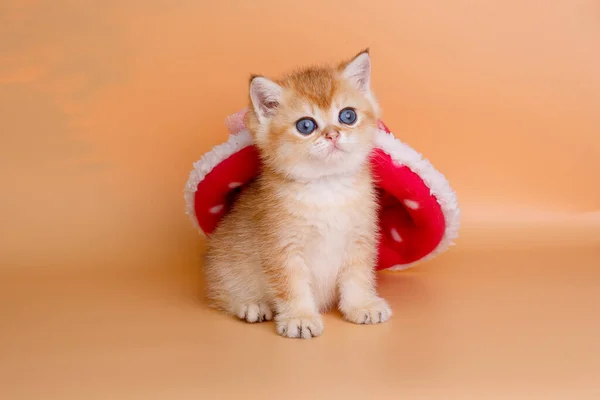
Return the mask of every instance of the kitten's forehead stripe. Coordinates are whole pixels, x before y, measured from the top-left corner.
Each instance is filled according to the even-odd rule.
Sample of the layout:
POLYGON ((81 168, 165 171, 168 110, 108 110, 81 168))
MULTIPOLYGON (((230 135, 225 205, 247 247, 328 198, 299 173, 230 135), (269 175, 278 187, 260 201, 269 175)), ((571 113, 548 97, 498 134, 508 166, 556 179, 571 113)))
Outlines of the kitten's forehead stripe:
POLYGON ((330 107, 337 88, 337 80, 332 70, 324 68, 307 68, 287 77, 280 83, 282 86, 290 88, 296 92, 296 94, 306 99, 311 103, 320 108, 326 109, 330 107))

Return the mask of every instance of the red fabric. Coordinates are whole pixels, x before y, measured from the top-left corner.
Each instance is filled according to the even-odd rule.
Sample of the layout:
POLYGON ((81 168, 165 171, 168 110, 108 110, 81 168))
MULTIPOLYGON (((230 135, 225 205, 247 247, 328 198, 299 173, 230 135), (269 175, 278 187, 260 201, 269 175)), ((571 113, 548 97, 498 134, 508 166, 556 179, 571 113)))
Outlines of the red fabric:
POLYGON ((371 157, 374 176, 376 177, 380 195, 380 209, 379 216, 381 235, 377 269, 385 269, 398 264, 405 264, 419 260, 433 251, 442 239, 445 229, 445 222, 441 207, 421 178, 407 167, 395 165, 389 156, 380 149, 375 149, 371 157), (403 204, 407 199, 413 207, 418 206, 415 210, 403 204))
POLYGON ((195 195, 194 207, 197 221, 200 227, 205 233, 209 234, 213 232, 221 219, 230 209, 242 188, 242 186, 231 188, 230 184, 238 184, 243 185, 248 183, 258 175, 260 168, 260 163, 258 151, 255 146, 248 146, 228 158, 212 169, 198 185, 195 195))
MULTIPOLYGON (((382 149, 375 149, 370 157, 378 188, 380 205, 379 222, 381 237, 376 269, 381 270, 397 265, 412 263, 421 259, 432 252, 440 242, 445 232, 445 222, 441 207, 424 182, 418 175, 405 166, 395 164, 390 157, 382 149)), ((220 163, 198 184, 194 205, 196 217, 200 228, 207 234, 212 233, 221 219, 230 209, 245 184, 252 181, 260 172, 260 163, 257 149, 252 145, 239 151, 220 163)), ((379 128, 390 134, 389 129, 380 121, 379 128)))

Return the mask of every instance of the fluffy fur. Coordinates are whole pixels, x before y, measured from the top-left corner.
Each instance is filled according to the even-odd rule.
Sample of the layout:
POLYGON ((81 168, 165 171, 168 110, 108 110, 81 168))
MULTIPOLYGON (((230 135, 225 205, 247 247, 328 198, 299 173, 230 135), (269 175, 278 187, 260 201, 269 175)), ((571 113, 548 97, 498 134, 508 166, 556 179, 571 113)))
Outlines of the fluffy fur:
POLYGON ((336 304, 348 321, 356 323, 381 323, 391 318, 391 308, 376 294, 374 268, 377 252, 377 206, 368 157, 374 145, 379 109, 370 87, 370 56, 366 51, 336 67, 306 68, 276 81, 255 75, 250 81, 250 105, 246 123, 259 149, 263 164, 262 174, 242 194, 231 211, 223 219, 209 241, 205 270, 208 296, 213 306, 248 322, 259 322, 275 318, 277 332, 282 336, 294 338, 310 338, 322 334, 323 325, 320 313, 336 304), (316 122, 317 128, 311 135, 301 135, 296 128, 296 121, 309 116, 316 122), (349 107, 356 111, 357 119, 352 125, 339 122, 339 111, 349 107))

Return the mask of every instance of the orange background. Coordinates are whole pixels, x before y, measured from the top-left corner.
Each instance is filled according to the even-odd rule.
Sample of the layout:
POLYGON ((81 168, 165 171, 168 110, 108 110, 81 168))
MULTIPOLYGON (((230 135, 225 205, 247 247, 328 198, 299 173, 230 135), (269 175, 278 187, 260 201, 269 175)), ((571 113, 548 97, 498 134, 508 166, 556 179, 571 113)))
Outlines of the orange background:
POLYGON ((507 378, 497 393, 527 387, 530 392, 598 389, 591 372, 600 370, 599 330, 600 204, 600 2, 592 0, 318 1, 146 1, 4 0, 0 6, 0 274, 1 358, 0 391, 8 389, 8 399, 35 398, 53 386, 58 398, 136 398, 167 398, 244 392, 268 397, 270 384, 290 398, 303 397, 292 377, 330 387, 310 392, 384 396, 418 388, 453 390, 463 398, 507 378), (276 75, 302 64, 339 61, 366 47, 372 48, 373 85, 383 108, 385 122, 400 138, 425 155, 451 181, 463 210, 462 227, 456 248, 431 262, 403 274, 383 275, 381 287, 397 311, 394 322, 377 328, 352 327, 329 315, 324 336, 310 345, 278 340, 271 325, 247 326, 207 311, 198 299, 201 241, 184 213, 183 188, 193 161, 227 138, 223 118, 245 106, 249 73, 276 75), (350 368, 354 361, 364 363, 367 373, 350 368), (261 371, 270 382, 261 384, 261 371))

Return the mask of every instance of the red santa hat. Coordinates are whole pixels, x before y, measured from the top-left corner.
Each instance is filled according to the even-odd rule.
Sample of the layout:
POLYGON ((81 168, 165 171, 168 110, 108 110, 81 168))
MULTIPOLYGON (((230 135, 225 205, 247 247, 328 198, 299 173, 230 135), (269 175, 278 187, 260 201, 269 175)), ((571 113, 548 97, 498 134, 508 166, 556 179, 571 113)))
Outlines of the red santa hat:
MULTIPOLYGON (((413 266, 417 263, 432 258, 448 249, 457 236, 460 223, 460 210, 455 193, 444 176, 416 151, 395 137, 381 120, 376 137, 376 146, 371 155, 370 160, 377 185, 380 204, 379 223, 381 234, 376 269, 381 270, 402 270, 413 266)), ((260 173, 260 159, 251 135, 243 124, 246 109, 227 117, 226 124, 230 132, 229 140, 215 147, 194 164, 184 191, 187 213, 201 234, 210 236, 224 216, 228 213, 244 186, 260 173)))

